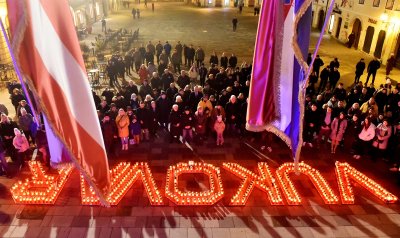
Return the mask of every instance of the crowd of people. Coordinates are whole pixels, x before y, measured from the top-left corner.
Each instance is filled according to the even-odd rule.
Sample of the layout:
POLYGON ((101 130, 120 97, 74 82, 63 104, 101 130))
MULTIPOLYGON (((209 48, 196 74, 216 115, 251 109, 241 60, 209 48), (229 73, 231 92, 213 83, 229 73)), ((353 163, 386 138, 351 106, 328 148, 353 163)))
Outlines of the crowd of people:
POLYGON ((243 136, 245 132, 245 120, 247 108, 247 99, 249 92, 251 69, 251 65, 244 62, 238 68, 238 60, 234 53, 228 57, 224 52, 219 58, 214 51, 208 61, 209 67, 205 66, 205 52, 200 46, 195 49, 192 45, 183 45, 178 41, 174 47, 167 41, 163 46, 160 41, 156 46, 149 41, 145 48, 143 44, 138 48, 133 49, 123 56, 115 55, 111 58, 106 69, 108 75, 110 79, 110 88, 106 88, 100 95, 94 94, 94 98, 103 130, 107 150, 112 151, 115 144, 113 138, 120 137, 121 150, 128 150, 129 145, 137 145, 143 141, 147 141, 156 134, 158 129, 162 128, 168 131, 170 135, 170 142, 179 141, 181 136, 183 142, 193 142, 200 143, 214 133, 217 145, 223 145, 225 128, 226 134, 243 136), (139 76, 137 81, 125 81, 125 77, 131 76, 134 72, 139 76), (117 88, 117 93, 113 92, 112 88, 117 88), (182 70, 182 66, 188 70, 182 70))
POLYGON ((2 104, 0 104, 0 175, 5 175, 10 178, 8 162, 6 159, 7 154, 17 166, 20 171, 25 163, 25 161, 30 159, 31 153, 31 148, 36 147, 41 154, 45 163, 49 164, 48 154, 48 146, 45 132, 43 127, 39 126, 37 122, 32 115, 32 109, 28 104, 25 96, 22 91, 21 85, 15 81, 12 81, 8 86, 11 101, 14 107, 16 122, 9 115, 9 110, 2 104))
MULTIPOLYGON (((313 63, 313 72, 310 76, 306 94, 303 141, 303 146, 322 147, 329 141, 331 153, 335 154, 338 147, 342 146, 353 155, 353 159, 360 159, 368 156, 374 161, 381 159, 392 164, 391 170, 399 172, 400 158, 400 93, 400 83, 393 85, 391 79, 387 77, 386 82, 378 87, 374 86, 375 78, 377 71, 380 67, 380 63, 376 58, 370 61, 367 68, 363 58, 355 65, 355 80, 353 85, 347 92, 342 83, 337 84, 340 78, 339 68, 340 64, 337 58, 333 60, 319 73, 320 68, 325 65, 318 55, 313 63), (364 83, 360 80, 366 68, 368 73, 364 83), (372 84, 367 83, 372 75, 372 84)), ((309 57, 308 64, 312 63, 309 57)), ((387 74, 391 72, 387 70, 387 74)))

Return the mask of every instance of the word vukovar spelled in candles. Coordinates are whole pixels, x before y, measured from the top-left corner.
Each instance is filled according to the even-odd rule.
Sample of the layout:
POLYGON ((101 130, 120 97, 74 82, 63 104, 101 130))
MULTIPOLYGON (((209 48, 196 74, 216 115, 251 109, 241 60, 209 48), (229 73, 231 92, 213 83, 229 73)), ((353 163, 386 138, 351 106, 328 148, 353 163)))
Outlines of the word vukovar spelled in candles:
MULTIPOLYGON (((132 167, 131 164, 126 162, 122 162, 110 171, 111 183, 111 190, 107 197, 107 201, 112 205, 117 205, 123 197, 136 181, 140 177, 148 197, 151 205, 163 205, 163 201, 160 193, 155 183, 154 179, 150 170, 147 163, 139 162, 141 163, 135 163, 132 167)), ((81 175, 81 196, 83 205, 100 205, 99 199, 92 188, 86 182, 81 175)))
POLYGON ((349 165, 348 163, 341 163, 336 160, 335 166, 335 170, 339 189, 341 198, 343 204, 354 204, 354 195, 350 180, 351 179, 359 184, 381 200, 387 203, 395 203, 398 199, 396 196, 389 192, 380 185, 357 170, 349 165))
POLYGON ((220 170, 216 167, 210 164, 206 163, 198 163, 191 161, 188 163, 179 163, 176 165, 169 167, 167 174, 166 187, 166 192, 165 190, 166 197, 178 205, 212 205, 219 201, 223 197, 224 193, 222 185, 222 181, 220 175, 220 170), (188 173, 193 174, 199 173, 207 175, 209 178, 209 182, 210 188, 208 191, 200 192, 195 192, 191 191, 187 192, 182 192, 178 187, 179 176, 184 173, 188 173))
POLYGON ((40 162, 36 161, 29 161, 29 167, 31 172, 33 176, 30 180, 28 179, 24 182, 20 181, 13 185, 11 189, 11 193, 15 202, 25 204, 54 204, 61 191, 65 184, 69 175, 70 175, 73 168, 71 165, 66 165, 64 169, 58 170, 58 175, 46 175, 40 162))
POLYGON ((241 205, 241 206, 245 205, 254 187, 257 187, 266 193, 268 196, 272 205, 284 205, 282 197, 280 193, 277 185, 268 167, 267 163, 261 162, 258 165, 258 169, 260 176, 243 167, 235 163, 223 163, 223 168, 242 179, 243 180, 238 190, 231 200, 230 205, 238 206, 241 205))
MULTIPOLYGON (((338 204, 339 200, 330 187, 327 182, 319 172, 319 171, 306 164, 302 162, 298 165, 299 172, 309 177, 312 182, 316 188, 322 198, 326 204, 338 204)), ((289 174, 295 172, 295 163, 285 163, 277 169, 276 174, 281 187, 282 188, 287 199, 289 205, 301 205, 301 199, 290 178, 289 174)))
MULTIPOLYGON (((165 193, 167 198, 179 205, 212 205, 218 202, 225 195, 219 168, 207 163, 197 163, 189 160, 189 163, 179 163, 168 168, 165 193), (179 176, 184 173, 191 174, 204 174, 208 176, 210 187, 209 191, 199 192, 190 191, 184 192, 178 189, 179 176)), ((295 172, 294 163, 285 163, 276 170, 276 181, 266 163, 258 163, 258 175, 235 163, 223 163, 224 168, 244 180, 231 200, 230 205, 235 206, 245 204, 255 186, 264 191, 273 205, 280 205, 284 201, 276 186, 280 187, 289 205, 301 205, 301 199, 288 175, 295 172)), ((70 165, 59 171, 57 175, 46 175, 40 162, 36 161, 30 161, 29 166, 33 177, 24 181, 19 181, 11 187, 11 191, 14 201, 20 204, 54 204, 73 169, 70 165)), ((148 164, 144 162, 138 162, 133 164, 122 162, 110 171, 111 183, 111 190, 107 198, 108 202, 112 205, 117 205, 139 177, 143 184, 151 205, 163 205, 163 198, 157 187, 148 164)), ((373 180, 369 178, 346 163, 336 162, 336 172, 342 204, 354 204, 354 195, 349 179, 354 180, 381 200, 387 203, 393 203, 398 201, 397 197, 386 190, 373 180)), ((326 204, 338 204, 339 200, 319 171, 302 162, 299 166, 299 172, 309 177, 326 204)), ((85 181, 81 179, 81 191, 82 205, 100 205, 99 199, 85 181)))

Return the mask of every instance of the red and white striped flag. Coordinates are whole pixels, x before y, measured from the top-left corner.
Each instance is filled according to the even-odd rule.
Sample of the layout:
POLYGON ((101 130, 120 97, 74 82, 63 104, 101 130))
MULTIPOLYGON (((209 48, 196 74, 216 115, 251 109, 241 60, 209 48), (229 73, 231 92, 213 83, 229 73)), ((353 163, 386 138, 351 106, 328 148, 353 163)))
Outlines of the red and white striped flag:
MULTIPOLYGON (((110 181, 109 168, 102 135, 91 92, 78 40, 67 0, 7 0, 9 22, 11 33, 13 51, 16 57, 17 64, 22 72, 25 79, 39 104, 39 108, 44 114, 51 127, 46 129, 51 130, 62 143, 71 156, 72 161, 93 187, 105 205, 104 195, 108 192, 110 181)), ((49 147, 53 142, 49 141, 49 147)))

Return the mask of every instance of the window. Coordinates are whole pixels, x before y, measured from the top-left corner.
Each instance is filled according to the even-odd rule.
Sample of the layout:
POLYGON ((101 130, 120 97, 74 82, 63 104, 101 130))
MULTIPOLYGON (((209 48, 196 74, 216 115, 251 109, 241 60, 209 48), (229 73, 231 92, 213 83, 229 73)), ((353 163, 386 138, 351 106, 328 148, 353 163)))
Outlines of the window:
POLYGON ((380 0, 374 0, 373 3, 373 7, 379 7, 380 3, 380 0))
POLYGON ((389 10, 393 10, 394 2, 394 0, 387 0, 386 5, 386 7, 385 8, 389 10))
POLYGON ((359 4, 364 4, 364 1, 366 0, 359 0, 359 4))

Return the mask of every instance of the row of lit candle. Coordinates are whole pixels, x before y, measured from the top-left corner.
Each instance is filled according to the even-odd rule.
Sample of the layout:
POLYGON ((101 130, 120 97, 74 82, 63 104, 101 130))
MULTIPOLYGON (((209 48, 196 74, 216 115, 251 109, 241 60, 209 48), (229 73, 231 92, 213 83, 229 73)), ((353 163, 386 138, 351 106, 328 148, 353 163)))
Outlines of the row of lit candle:
MULTIPOLYGON (((224 196, 224 192, 219 168, 207 163, 198 163, 191 161, 187 163, 179 163, 169 167, 166 180, 165 196, 178 205, 213 205, 224 196), (178 188, 179 176, 185 173, 194 174, 199 172, 208 176, 210 189, 202 192, 182 191, 178 188)), ((272 205, 283 205, 283 199, 278 188, 278 184, 284 193, 289 205, 301 205, 301 199, 289 176, 290 173, 296 172, 294 163, 285 163, 276 170, 277 184, 266 162, 258 164, 258 174, 251 171, 235 163, 223 163, 224 169, 239 177, 242 181, 236 193, 232 198, 230 204, 234 206, 245 205, 255 186, 267 194, 272 205)), ((57 198, 73 168, 69 165, 58 171, 59 175, 47 175, 39 161, 29 161, 29 167, 33 177, 24 181, 19 181, 11 187, 11 192, 15 203, 32 204, 54 204, 57 198)), ((163 205, 163 198, 156 184, 148 164, 144 162, 139 162, 132 165, 126 162, 122 162, 110 171, 111 183, 111 190, 105 199, 112 205, 117 205, 134 183, 140 178, 151 205, 163 205)), ((399 199, 377 183, 346 163, 336 162, 335 170, 337 178, 342 204, 354 204, 354 195, 350 180, 354 180, 381 200, 388 203, 395 203, 399 199)), ((298 168, 299 172, 309 177, 312 182, 326 204, 338 204, 339 200, 319 171, 301 161, 298 168)), ((99 205, 100 201, 94 191, 81 176, 80 182, 81 186, 81 197, 83 205, 99 205)))
POLYGON ((268 167, 267 163, 262 162, 258 163, 258 167, 259 175, 258 175, 247 169, 235 163, 223 163, 223 168, 242 179, 243 179, 241 184, 238 190, 235 195, 231 198, 230 204, 236 206, 241 205, 245 205, 251 193, 256 186, 261 190, 267 193, 268 196, 272 205, 283 205, 283 199, 280 193, 277 185, 268 167))
POLYGON ((212 205, 219 201, 224 196, 224 192, 222 184, 222 180, 220 174, 220 170, 216 167, 210 164, 206 163, 198 163, 191 161, 188 163, 179 163, 175 166, 170 166, 167 172, 166 186, 165 193, 166 197, 178 205, 212 205), (209 178, 209 184, 210 188, 208 191, 200 192, 192 192, 194 191, 183 192, 178 188, 178 184, 179 176, 185 173, 189 173, 192 174, 199 173, 207 175, 209 178))
POLYGON ((54 204, 66 182, 68 177, 71 173, 73 168, 71 165, 65 165, 63 169, 58 170, 58 175, 46 175, 46 174, 41 163, 37 161, 28 161, 29 167, 32 174, 32 179, 28 179, 24 182, 20 181, 13 185, 14 186, 10 189, 13 198, 16 203, 31 204, 54 204))
POLYGON ((351 166, 347 163, 341 163, 337 161, 335 164, 335 170, 337 177, 338 185, 341 197, 342 203, 345 204, 354 204, 354 193, 350 182, 350 178, 359 184, 378 198, 384 202, 389 203, 394 203, 398 201, 398 199, 396 196, 389 192, 380 185, 373 180, 369 178, 351 166))
MULTIPOLYGON (((139 178, 141 179, 146 192, 150 201, 151 205, 162 205, 163 203, 162 197, 157 187, 151 172, 147 163, 139 162, 141 163, 135 163, 132 167, 131 163, 123 162, 110 171, 111 183, 111 187, 112 189, 109 193, 106 199, 110 205, 117 205, 127 192, 137 180, 139 178)), ((88 185, 81 175, 81 196, 83 205, 100 205, 100 201, 98 197, 91 186, 87 190, 88 185)))
MULTIPOLYGON (((302 162, 298 164, 298 172, 303 174, 309 177, 312 182, 320 195, 326 204, 338 204, 339 200, 327 182, 319 172, 319 171, 306 164, 302 162)), ((277 178, 280 185, 283 190, 286 197, 289 205, 301 205, 301 199, 289 176, 290 173, 295 173, 296 171, 294 163, 285 163, 279 167, 276 172, 277 178)))

